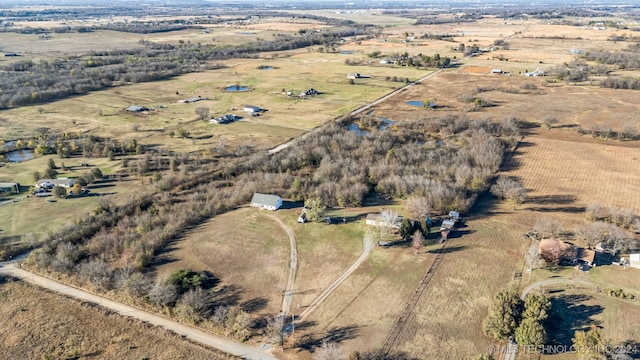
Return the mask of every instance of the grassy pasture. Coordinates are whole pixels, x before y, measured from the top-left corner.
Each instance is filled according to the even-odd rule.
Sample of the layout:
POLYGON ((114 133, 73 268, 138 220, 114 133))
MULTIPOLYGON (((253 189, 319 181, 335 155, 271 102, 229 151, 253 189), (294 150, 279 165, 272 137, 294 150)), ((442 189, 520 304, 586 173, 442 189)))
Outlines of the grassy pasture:
MULTIPOLYGON (((338 54, 300 53, 295 56, 270 60, 239 59, 225 61, 229 68, 185 75, 165 81, 130 85, 70 98, 51 103, 6 110, 0 112, 7 130, 5 134, 6 139, 26 137, 37 127, 49 127, 55 131, 82 131, 113 138, 138 138, 143 144, 162 144, 175 150, 194 150, 194 140, 172 139, 166 135, 169 131, 177 131, 180 127, 197 132, 196 138, 205 138, 220 137, 232 144, 245 143, 250 134, 262 139, 253 144, 257 146, 271 147, 283 142, 305 129, 310 129, 371 101, 402 85, 402 83, 385 81, 386 76, 397 76, 417 79, 429 71, 407 68, 347 66, 344 62, 347 56, 338 54), (208 106, 213 117, 229 113, 242 114, 242 107, 247 103, 270 110, 262 116, 252 119, 255 124, 268 126, 231 125, 215 126, 196 121, 195 108, 208 106), (299 92, 312 86, 323 94, 306 99, 290 98, 280 93, 283 88, 299 92), (155 107, 161 104, 167 107, 146 114, 126 113, 123 109, 132 104, 155 107), (235 84, 255 87, 253 91, 241 93, 224 92, 223 87, 235 84), (373 77, 369 79, 357 80, 355 85, 349 85, 345 75, 351 72, 359 72, 373 77), (182 105, 176 101, 199 95, 210 100, 182 105), (272 65, 274 70, 257 70, 259 65, 272 65), (233 140, 230 135, 240 132, 240 140, 233 140), (133 130, 134 124, 140 125, 137 132, 133 130), (295 78, 291 78, 291 73, 300 74, 295 78), (285 127, 280 131, 271 126, 285 127)), ((213 144, 204 140, 203 147, 213 144)))
MULTIPOLYGON (((33 197, 20 199, 15 202, 0 205, 0 216, 3 220, 0 235, 3 239, 0 246, 7 245, 20 241, 20 237, 28 233, 43 234, 53 231, 66 224, 70 223, 83 216, 96 206, 101 196, 106 196, 116 204, 125 203, 131 194, 145 189, 149 185, 144 185, 137 179, 130 178, 121 181, 87 185, 90 190, 90 195, 76 198, 60 199, 55 202, 47 202, 53 197, 39 198, 33 197)), ((0 168, 0 182, 17 182, 26 187, 34 185, 33 172, 38 171, 43 172, 47 167, 47 163, 50 158, 54 159, 59 168, 63 161, 69 170, 65 172, 60 168, 58 177, 77 177, 95 167, 99 167, 105 176, 115 173, 121 167, 121 162, 104 159, 94 159, 76 158, 60 159, 52 155, 35 158, 21 163, 10 164, 0 168), (84 168, 79 165, 84 162, 89 163, 92 167, 84 168)), ((24 192, 19 197, 29 194, 24 192)))
POLYGON ((17 281, 11 281, 0 284, 0 315, 3 320, 3 325, 0 329, 0 352, 7 358, 51 358, 55 359, 88 358, 97 359, 132 358, 175 359, 179 358, 200 359, 228 359, 225 355, 189 342, 160 328, 152 327, 117 314, 106 311, 100 308, 17 281))
MULTIPOLYGON (((553 345, 565 345, 569 347, 575 331, 587 328, 593 324, 602 328, 605 337, 611 340, 613 344, 619 344, 630 340, 637 348, 640 337, 640 327, 635 320, 640 316, 640 303, 636 300, 625 300, 609 297, 598 293, 593 289, 570 287, 554 287, 548 289, 552 296, 552 313, 557 312, 558 316, 549 327, 549 336, 553 345)), ((541 359, 555 360, 576 359, 576 354, 568 353, 564 354, 542 355, 541 359)), ((519 356, 518 359, 526 359, 526 356, 519 356)))
POLYGON ((197 271, 210 271, 222 281, 218 287, 229 286, 235 288, 238 299, 237 303, 241 305, 260 304, 251 311, 273 315, 279 312, 282 299, 281 289, 285 288, 288 273, 289 259, 289 240, 286 234, 274 220, 269 218, 269 213, 252 208, 242 208, 214 218, 186 234, 183 239, 178 241, 156 259, 159 265, 154 268, 160 278, 166 277, 174 271, 181 269, 191 269, 197 271))
POLYGON ((383 14, 375 10, 347 12, 332 10, 290 10, 289 12, 315 15, 344 20, 349 20, 361 24, 372 24, 385 27, 390 27, 402 25, 409 25, 415 23, 414 19, 388 14, 383 14))

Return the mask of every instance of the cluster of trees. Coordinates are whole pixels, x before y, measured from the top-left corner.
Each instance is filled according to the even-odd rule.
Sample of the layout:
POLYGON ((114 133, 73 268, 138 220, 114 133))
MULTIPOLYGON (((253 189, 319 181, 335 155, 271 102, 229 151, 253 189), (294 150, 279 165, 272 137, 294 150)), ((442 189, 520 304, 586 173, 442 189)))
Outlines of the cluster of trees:
POLYGON ((604 88, 621 89, 640 90, 640 80, 636 78, 632 77, 618 76, 610 76, 600 81, 600 86, 604 88))
POLYGON ((508 177, 500 176, 490 190, 492 194, 501 199, 505 200, 515 207, 520 204, 526 201, 527 197, 527 193, 525 188, 518 180, 508 177))
POLYGON ((584 58, 589 61, 595 61, 604 64, 617 66, 620 69, 636 69, 640 68, 640 45, 635 44, 622 51, 609 51, 605 50, 593 51, 589 51, 584 54, 584 58))
POLYGON ((88 56, 80 56, 38 61, 26 60, 19 61, 3 66, 0 81, 3 85, 3 91, 0 95, 0 109, 60 99, 71 95, 84 94, 123 83, 133 83, 159 80, 174 76, 206 69, 222 68, 220 64, 211 64, 209 60, 219 60, 237 57, 251 57, 260 52, 287 50, 315 45, 331 45, 337 43, 341 38, 365 33, 365 27, 343 27, 319 32, 310 33, 303 36, 295 35, 283 36, 271 41, 259 41, 235 46, 221 47, 213 45, 191 44, 182 44, 178 46, 167 44, 156 44, 142 40, 143 49, 119 50, 94 52, 88 56))
POLYGON ((584 135, 589 135, 595 138, 613 139, 624 140, 636 140, 640 139, 640 135, 638 133, 638 128, 634 122, 628 122, 618 131, 614 131, 610 126, 606 125, 593 124, 587 127, 579 127, 577 130, 578 133, 584 135))
POLYGON ((532 349, 541 348, 545 343, 547 339, 545 327, 545 323, 549 316, 549 311, 551 307, 551 303, 548 296, 541 293, 528 295, 523 302, 514 290, 507 289, 499 292, 496 296, 493 303, 490 308, 488 316, 483 320, 483 330, 485 334, 499 340, 504 340, 508 338, 513 337, 519 345, 532 347, 532 349))
POLYGON ((610 223, 636 232, 640 232, 640 216, 633 211, 633 210, 615 207, 606 207, 595 203, 587 205, 586 212, 586 216, 589 221, 600 221, 610 223))
POLYGON ((359 206, 366 195, 372 190, 386 195, 403 198, 413 195, 426 197, 437 211, 459 210, 464 211, 469 208, 476 193, 486 190, 491 179, 501 163, 504 151, 517 143, 518 126, 512 118, 499 123, 479 120, 472 121, 462 116, 448 116, 417 121, 407 121, 396 124, 385 130, 372 129, 365 137, 347 130, 350 121, 329 124, 279 153, 271 155, 258 155, 228 171, 239 175, 237 181, 252 189, 258 188, 295 199, 320 197, 327 206, 359 206))
POLYGON ((0 153, 18 150, 31 149, 38 155, 56 154, 63 158, 67 158, 76 155, 81 155, 86 158, 99 157, 105 157, 112 160, 117 156, 121 156, 144 153, 146 149, 134 139, 128 139, 121 141, 80 133, 51 133, 45 127, 38 136, 30 139, 19 139, 11 145, 0 147, 0 153))

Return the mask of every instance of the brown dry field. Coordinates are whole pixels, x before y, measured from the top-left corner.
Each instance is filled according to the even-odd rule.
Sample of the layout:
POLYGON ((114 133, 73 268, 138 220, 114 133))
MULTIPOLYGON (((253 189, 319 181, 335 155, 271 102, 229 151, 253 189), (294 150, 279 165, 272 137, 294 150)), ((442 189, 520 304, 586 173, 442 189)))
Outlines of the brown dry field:
POLYGON ((289 264, 289 240, 286 234, 274 220, 269 218, 269 213, 259 211, 253 208, 241 208, 241 209, 218 216, 184 235, 183 239, 174 243, 155 260, 160 264, 155 270, 160 278, 167 277, 171 272, 181 269, 191 269, 195 271, 209 271, 220 279, 219 289, 228 286, 234 289, 231 293, 237 294, 237 301, 234 302, 256 313, 276 314, 280 310, 282 298, 281 291, 286 286, 289 264), (260 306, 248 306, 252 304, 260 306))
POLYGON ((477 211, 477 217, 467 221, 466 227, 461 230, 461 236, 450 241, 447 246, 448 250, 425 291, 415 307, 413 315, 407 323, 394 350, 419 359, 470 359, 473 355, 485 352, 491 340, 483 335, 481 325, 494 294, 508 285, 518 285, 518 281, 513 281, 514 272, 523 268, 522 253, 529 243, 522 240, 522 234, 527 228, 517 222, 522 215, 522 211, 514 212, 503 205, 490 202, 477 211))
POLYGON ((527 77, 515 75, 509 76, 486 73, 471 73, 467 72, 483 72, 484 68, 473 66, 469 70, 465 67, 436 75, 425 82, 409 89, 388 101, 376 107, 378 111, 392 119, 405 117, 414 118, 441 116, 447 113, 464 113, 471 118, 480 118, 501 119, 510 115, 527 122, 540 123, 547 116, 553 116, 559 120, 558 126, 570 127, 579 126, 587 128, 593 124, 607 126, 615 131, 630 123, 636 125, 640 130, 640 119, 628 115, 640 112, 640 95, 636 91, 607 89, 588 85, 566 85, 562 83, 547 83, 548 77, 527 77), (478 92, 477 96, 495 103, 497 106, 485 108, 480 111, 467 112, 470 105, 461 101, 462 95, 474 95, 475 88, 495 88, 499 91, 478 92), (440 109, 429 111, 406 104, 406 101, 432 99, 440 109), (538 90, 528 90, 521 88, 525 84, 534 84, 538 90), (499 90, 504 89, 519 93, 513 94, 499 90))
POLYGON ((552 212, 583 213, 586 206, 593 203, 630 209, 640 212, 640 196, 636 190, 640 187, 640 146, 628 147, 617 146, 616 142, 581 142, 584 137, 568 136, 547 137, 546 132, 567 132, 572 130, 551 129, 538 131, 531 136, 527 136, 520 145, 509 167, 514 169, 503 173, 520 179, 528 190, 530 198, 525 207, 534 212, 552 212))
POLYGON ((147 325, 101 308, 56 294, 19 281, 8 281, 0 284, 0 316, 3 320, 0 329, 0 352, 5 359, 160 359, 227 359, 232 358, 187 341, 160 328, 147 325))

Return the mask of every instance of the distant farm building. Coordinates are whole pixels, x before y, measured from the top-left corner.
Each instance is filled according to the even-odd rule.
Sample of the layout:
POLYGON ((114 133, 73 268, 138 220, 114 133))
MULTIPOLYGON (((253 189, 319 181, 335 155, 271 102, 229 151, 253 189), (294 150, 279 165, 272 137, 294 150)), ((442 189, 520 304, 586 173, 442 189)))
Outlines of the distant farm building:
POLYGON ((352 74, 348 74, 347 77, 349 79, 355 79, 368 78, 371 76, 361 74, 359 73, 350 73, 352 74))
MULTIPOLYGON (((365 221, 366 225, 375 226, 388 226, 387 222, 386 222, 381 213, 369 213, 371 214, 367 214, 366 219, 365 221)), ((401 225, 403 218, 399 216, 398 216, 395 223, 394 224, 390 224, 391 226, 389 227, 399 229, 401 225)))
POLYGON ((187 99, 179 100, 178 103, 192 103, 204 100, 208 100, 207 99, 200 96, 195 97, 189 98, 187 99))
POLYGON ((65 188, 69 188, 73 187, 74 183, 74 179, 64 178, 59 178, 57 179, 41 179, 37 181, 36 182, 36 187, 40 189, 51 189, 56 186, 64 187, 65 188))
POLYGON ((5 193, 5 192, 17 194, 21 191, 19 189, 20 185, 17 183, 0 183, 0 193, 5 193))
POLYGON ((498 68, 493 68, 491 71, 492 74, 502 74, 505 72, 502 69, 498 68))
POLYGON ((637 253, 633 254, 633 253, 629 255, 629 264, 631 267, 640 268, 640 253, 637 253))
POLYGON ((319 93, 316 89, 312 88, 305 90, 300 93, 301 98, 302 97, 318 95, 319 93))
POLYGON ((127 106, 126 111, 131 112, 142 112, 151 110, 150 108, 143 106, 132 105, 128 107, 127 106))
POLYGON ((19 54, 15 53, 4 53, 4 56, 7 57, 15 57, 20 56, 19 54))
POLYGON ((265 111, 264 110, 257 106, 250 105, 246 105, 243 107, 243 111, 251 114, 252 113, 259 113, 263 111, 265 111))
POLYGON ((228 124, 237 120, 241 119, 241 117, 233 114, 226 114, 226 115, 219 117, 210 119, 210 123, 217 124, 228 124))
POLYGON ((282 198, 276 195, 254 193, 251 202, 251 206, 274 211, 282 206, 282 198))
POLYGON ((533 77, 544 76, 544 71, 543 71, 539 69, 534 70, 536 71, 530 72, 525 72, 524 75, 528 77, 533 77))

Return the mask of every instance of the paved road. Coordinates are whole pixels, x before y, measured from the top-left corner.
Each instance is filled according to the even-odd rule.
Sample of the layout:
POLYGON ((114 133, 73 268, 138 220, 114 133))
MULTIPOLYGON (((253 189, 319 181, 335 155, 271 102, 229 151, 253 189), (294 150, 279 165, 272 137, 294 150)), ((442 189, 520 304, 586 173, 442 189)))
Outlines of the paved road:
POLYGON ((280 227, 287 233, 290 241, 290 263, 289 274, 286 286, 284 292, 281 314, 287 315, 290 311, 293 288, 295 281, 298 261, 297 256, 297 245, 294 232, 291 228, 282 222, 282 220, 276 216, 272 214, 268 215, 281 226, 280 227))
POLYGON ((363 251, 355 262, 328 287, 315 299, 314 299, 300 315, 299 320, 303 320, 311 313, 334 291, 363 263, 369 255, 373 248, 373 243, 364 238, 363 239, 363 251))
POLYGON ((16 260, 9 262, 0 263, 0 273, 8 274, 12 276, 50 290, 85 301, 97 304, 123 315, 127 316, 170 330, 191 340, 236 356, 247 359, 258 360, 277 360, 277 358, 268 353, 261 351, 256 348, 222 337, 182 324, 161 316, 93 294, 87 292, 74 287, 71 287, 50 279, 36 275, 23 269, 16 267, 16 260))

